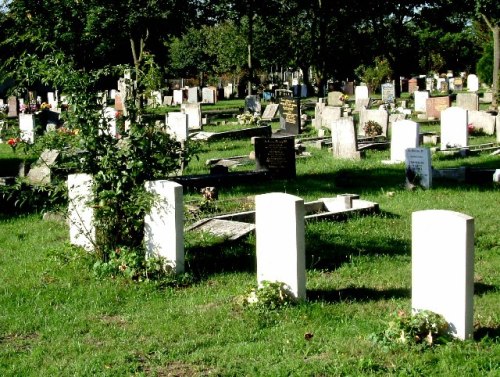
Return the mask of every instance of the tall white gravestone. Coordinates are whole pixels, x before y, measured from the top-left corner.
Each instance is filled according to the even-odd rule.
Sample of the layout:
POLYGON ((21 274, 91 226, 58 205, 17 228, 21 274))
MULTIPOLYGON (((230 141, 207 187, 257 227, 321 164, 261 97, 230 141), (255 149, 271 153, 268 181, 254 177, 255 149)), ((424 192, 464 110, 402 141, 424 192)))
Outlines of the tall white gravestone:
POLYGON ((426 112, 426 102, 429 97, 429 92, 425 91, 416 91, 412 94, 414 94, 414 110, 417 112, 426 112))
POLYGON ((419 124, 410 120, 402 120, 394 123, 392 127, 391 134, 390 157, 390 161, 394 163, 405 161, 405 150, 408 148, 415 148, 419 147, 419 124))
POLYGON ((260 286, 263 281, 280 282, 285 283, 296 298, 302 299, 306 298, 305 246, 304 216, 305 212, 303 199, 292 195, 281 193, 271 193, 256 196, 256 220, 257 279, 260 286))
POLYGON ((189 132, 188 129, 188 115, 184 113, 178 112, 170 112, 166 114, 166 120, 167 132, 175 138, 179 142, 187 140, 189 132))
POLYGON ((32 114, 19 114, 19 124, 20 136, 22 140, 30 144, 33 144, 35 140, 35 116, 32 114))
POLYGON ((333 156, 337 158, 350 159, 354 159, 358 160, 361 158, 361 154, 357 149, 357 140, 356 133, 352 117, 347 117, 336 120, 332 120, 331 123, 332 148, 333 156))
POLYGON ((441 112, 441 149, 444 150, 448 148, 459 147, 464 147, 468 145, 468 111, 464 109, 456 107, 451 107, 441 112))
POLYGON ((166 262, 176 273, 180 273, 184 272, 184 254, 183 207, 183 190, 182 185, 171 181, 163 180, 145 182, 146 191, 154 194, 155 196, 153 205, 149 213, 145 216, 144 237, 147 257, 157 256, 165 258, 166 262))
POLYGON ((68 213, 70 233, 70 244, 83 247, 87 251, 94 251, 95 235, 95 229, 93 221, 94 212, 90 202, 93 198, 92 185, 92 177, 87 174, 70 174, 67 179, 68 193, 68 213))
POLYGON ((452 335, 460 339, 470 339, 473 334, 473 302, 474 280, 474 219, 466 214, 444 210, 425 210, 412 213, 412 311, 429 310, 442 315, 449 324, 449 330, 452 335))

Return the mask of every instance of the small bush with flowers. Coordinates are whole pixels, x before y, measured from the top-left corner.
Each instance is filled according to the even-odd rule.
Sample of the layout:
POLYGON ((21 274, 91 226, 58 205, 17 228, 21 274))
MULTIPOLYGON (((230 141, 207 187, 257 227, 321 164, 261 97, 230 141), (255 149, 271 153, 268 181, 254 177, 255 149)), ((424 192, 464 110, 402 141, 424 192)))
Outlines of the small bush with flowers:
POLYGON ((383 131, 382 127, 378 122, 374 121, 367 121, 363 127, 364 132, 366 136, 373 137, 381 135, 383 131))
POLYGON ((259 125, 261 121, 261 119, 260 115, 256 114, 251 114, 250 112, 246 112, 237 116, 238 123, 242 125, 259 125))

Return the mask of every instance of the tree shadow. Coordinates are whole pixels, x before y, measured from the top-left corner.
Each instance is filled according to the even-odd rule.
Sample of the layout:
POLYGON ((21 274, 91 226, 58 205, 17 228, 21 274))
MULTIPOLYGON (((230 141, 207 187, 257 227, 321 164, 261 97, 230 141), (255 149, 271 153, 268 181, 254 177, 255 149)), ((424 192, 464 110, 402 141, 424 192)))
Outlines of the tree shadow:
POLYGON ((411 298, 411 293, 410 289, 393 289, 379 290, 371 288, 361 287, 349 287, 344 289, 334 290, 307 290, 307 300, 313 302, 320 302, 335 303, 349 301, 366 302, 371 301, 386 300, 402 298, 411 298))
POLYGON ((479 282, 475 282, 474 285, 474 295, 481 296, 491 292, 495 292, 495 291, 499 290, 499 287, 492 285, 479 282))
POLYGON ((476 329, 473 336, 475 341, 479 341, 485 338, 489 338, 493 341, 499 341, 500 339, 500 326, 496 326, 498 327, 481 327, 476 329))

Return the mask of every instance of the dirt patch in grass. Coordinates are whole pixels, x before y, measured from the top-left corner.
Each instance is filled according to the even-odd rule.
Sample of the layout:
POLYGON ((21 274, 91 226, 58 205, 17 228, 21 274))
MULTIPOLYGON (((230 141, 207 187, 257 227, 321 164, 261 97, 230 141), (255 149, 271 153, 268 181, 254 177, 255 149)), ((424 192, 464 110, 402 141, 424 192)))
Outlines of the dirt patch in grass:
POLYGON ((37 333, 19 334, 16 333, 12 334, 8 334, 0 336, 0 343, 8 347, 12 347, 16 352, 25 352, 30 350, 35 342, 39 338, 39 334, 37 333))

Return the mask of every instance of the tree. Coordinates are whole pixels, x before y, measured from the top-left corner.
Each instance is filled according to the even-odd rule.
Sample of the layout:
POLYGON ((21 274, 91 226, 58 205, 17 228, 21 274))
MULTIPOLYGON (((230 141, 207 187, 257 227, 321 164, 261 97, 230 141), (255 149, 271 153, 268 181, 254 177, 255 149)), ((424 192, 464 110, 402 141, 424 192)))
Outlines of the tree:
POLYGON ((482 18, 490 30, 491 30, 493 42, 493 56, 492 89, 492 108, 497 110, 498 106, 499 74, 500 60, 500 7, 496 0, 476 0, 476 11, 482 18))

